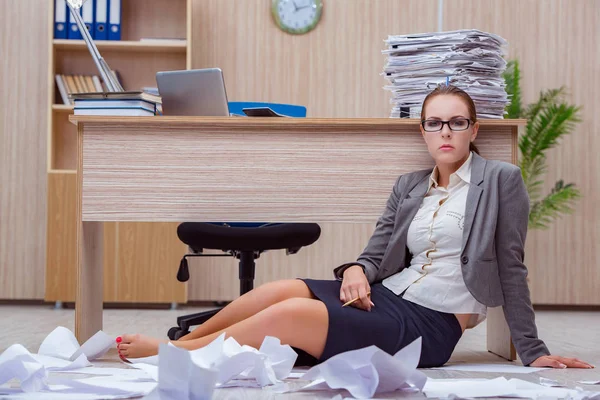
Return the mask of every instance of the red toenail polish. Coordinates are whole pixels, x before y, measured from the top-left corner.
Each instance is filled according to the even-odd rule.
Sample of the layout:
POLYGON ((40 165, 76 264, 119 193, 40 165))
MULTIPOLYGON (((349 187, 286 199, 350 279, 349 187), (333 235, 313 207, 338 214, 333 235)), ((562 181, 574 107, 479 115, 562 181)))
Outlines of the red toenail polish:
POLYGON ((122 338, 121 337, 117 337, 116 340, 117 343, 121 343, 122 342, 122 338))

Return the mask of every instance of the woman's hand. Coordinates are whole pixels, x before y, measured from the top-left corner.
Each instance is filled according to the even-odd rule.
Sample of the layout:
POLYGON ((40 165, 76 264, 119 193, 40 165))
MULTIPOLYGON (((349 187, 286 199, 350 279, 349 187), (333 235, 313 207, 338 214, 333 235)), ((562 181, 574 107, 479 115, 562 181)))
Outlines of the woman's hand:
POLYGON ((529 365, 532 367, 548 367, 564 369, 565 368, 593 368, 595 367, 585 362, 575 358, 569 358, 558 356, 548 355, 550 356, 542 356, 538 358, 529 365))
POLYGON ((340 300, 344 303, 348 302, 358 297, 360 298, 349 305, 351 306, 368 311, 370 311, 372 306, 374 306, 369 297, 370 290, 370 286, 361 266, 357 265, 354 265, 345 270, 343 274, 343 279, 340 291, 340 300))

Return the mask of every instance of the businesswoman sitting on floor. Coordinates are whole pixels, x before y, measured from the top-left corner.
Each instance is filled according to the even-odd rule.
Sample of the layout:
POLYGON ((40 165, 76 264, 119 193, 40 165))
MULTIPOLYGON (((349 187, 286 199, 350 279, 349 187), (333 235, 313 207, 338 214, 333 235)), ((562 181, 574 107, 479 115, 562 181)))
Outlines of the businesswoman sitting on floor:
MULTIPOLYGON (((592 368, 589 364, 576 359, 552 356, 543 342, 538 337, 526 279, 527 271, 523 261, 528 218, 529 200, 519 169, 514 165, 482 158, 472 143, 478 135, 475 106, 469 95, 456 87, 443 85, 432 91, 423 102, 421 132, 435 165, 433 169, 414 172, 400 176, 394 185, 386 206, 366 247, 356 262, 345 264, 334 269, 335 280, 296 279, 267 283, 236 299, 212 318, 172 344, 190 350, 205 346, 224 332, 242 344, 259 348, 265 336, 272 336, 323 361, 339 353, 373 345, 392 354, 422 336, 420 367, 436 367, 447 362, 465 329, 472 328, 485 319, 487 307, 503 306, 514 344, 524 365, 536 366, 592 368), (342 305, 357 298, 349 307, 342 305)), ((127 334, 117 339, 121 357, 135 358, 157 354, 160 340, 137 334, 127 334)))

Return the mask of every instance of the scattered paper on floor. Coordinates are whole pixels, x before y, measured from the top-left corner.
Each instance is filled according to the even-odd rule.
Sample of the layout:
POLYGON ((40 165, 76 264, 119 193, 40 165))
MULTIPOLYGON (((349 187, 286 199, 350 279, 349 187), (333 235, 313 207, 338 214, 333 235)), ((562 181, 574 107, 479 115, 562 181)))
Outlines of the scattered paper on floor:
POLYGON ((298 390, 346 389, 354 398, 372 398, 375 394, 390 392, 402 389, 423 389, 427 378, 423 373, 417 370, 421 352, 421 338, 419 338, 392 356, 375 346, 352 351, 345 352, 334 356, 320 364, 313 367, 299 379, 314 381, 298 390))
POLYGON ((451 370, 473 372, 487 372, 503 374, 506 373, 518 373, 520 374, 537 372, 549 369, 550 368, 544 368, 528 367, 519 365, 494 363, 461 363, 457 364, 453 364, 435 368, 434 369, 451 370))

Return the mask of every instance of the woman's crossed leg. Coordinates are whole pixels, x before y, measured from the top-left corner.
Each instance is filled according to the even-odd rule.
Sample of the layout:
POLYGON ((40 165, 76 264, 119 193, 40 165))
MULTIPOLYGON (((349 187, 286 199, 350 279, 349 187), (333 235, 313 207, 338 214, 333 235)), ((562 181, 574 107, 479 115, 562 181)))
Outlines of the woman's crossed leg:
MULTIPOLYGON (((273 336, 279 338, 281 342, 303 350, 317 358, 321 356, 324 348, 328 329, 328 314, 325 304, 315 298, 302 280, 284 280, 265 284, 245 294, 231 303, 209 320, 178 341, 172 342, 175 346, 191 350, 203 347, 225 332, 227 337, 232 337, 241 344, 259 348, 265 336, 273 336)), ((137 334, 123 335, 118 347, 121 357, 136 358, 157 354, 159 344, 165 341, 137 334)))

